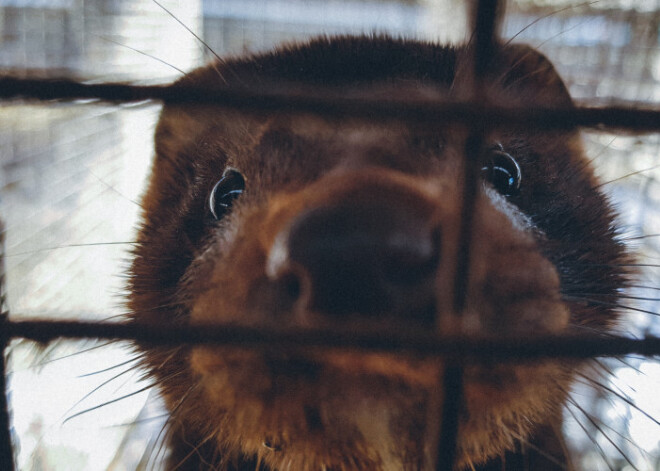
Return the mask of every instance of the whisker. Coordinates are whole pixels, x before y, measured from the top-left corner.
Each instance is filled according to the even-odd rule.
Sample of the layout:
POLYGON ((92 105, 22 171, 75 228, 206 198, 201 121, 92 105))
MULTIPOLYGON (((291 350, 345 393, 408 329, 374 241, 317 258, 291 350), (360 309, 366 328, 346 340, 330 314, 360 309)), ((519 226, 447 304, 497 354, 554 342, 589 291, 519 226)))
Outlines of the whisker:
POLYGON ((168 9, 156 0, 152 0, 153 2, 183 27, 199 42, 213 55, 220 61, 222 61, 221 57, 199 36, 189 27, 184 23, 175 15, 168 9))
POLYGON ((198 387, 200 383, 196 382, 186 391, 170 413, 167 419, 163 425, 155 440, 156 443, 160 443, 159 449, 154 456, 155 461, 161 452, 164 446, 165 442, 163 435, 165 431, 169 426, 176 416, 176 413, 198 387), (162 436, 164 440, 160 440, 162 436))
POLYGON ((660 426, 660 420, 658 420, 642 409, 630 398, 626 395, 617 393, 616 391, 602 383, 592 378, 585 377, 584 379, 608 392, 612 394, 645 416, 657 425, 660 426))
POLYGON ((161 369, 177 354, 184 348, 183 346, 179 346, 175 348, 174 348, 170 354, 163 360, 159 366, 159 369, 161 369))
MULTIPOLYGON (((125 313, 127 315, 134 314, 132 315, 154 312, 163 309, 172 308, 180 305, 180 301, 170 301, 172 302, 164 303, 159 305, 146 308, 125 313)), ((146 293, 151 292, 156 292, 158 291, 136 290, 131 291, 136 294, 146 293)))
POLYGON ((134 396, 154 387, 156 385, 155 383, 144 387, 136 391, 127 394, 115 399, 110 400, 106 402, 87 409, 77 413, 65 419, 62 424, 64 424, 75 418, 106 406, 134 396))
POLYGON ((660 291, 660 287, 655 286, 641 285, 629 285, 629 287, 633 288, 646 289, 660 291))
POLYGON ((102 184, 107 187, 107 188, 121 197, 125 200, 135 205, 135 206, 144 210, 144 206, 138 202, 128 197, 119 191, 117 189, 115 186, 110 184, 90 170, 89 169, 89 173, 102 184))
POLYGON ((596 155, 595 155, 580 165, 579 169, 580 171, 591 166, 594 162, 605 154, 606 150, 608 150, 617 139, 620 136, 615 136, 605 145, 603 145, 596 155))
POLYGON ((633 172, 630 173, 612 180, 606 181, 594 186, 593 188, 596 189, 600 188, 604 186, 624 179, 629 177, 647 172, 655 169, 660 168, 660 164, 648 168, 633 172))
MULTIPOLYGON (((99 390, 106 385, 118 378, 133 370, 132 368, 123 371, 108 379, 104 381, 99 385, 86 394, 80 399, 73 404, 63 415, 67 415, 72 410, 88 398, 94 393, 99 390)), ((66 423, 66 420, 63 422, 66 423)))
MULTIPOLYGON (((575 375, 582 379, 576 379, 576 381, 580 383, 598 390, 600 393, 607 392, 620 398, 625 397, 632 400, 617 384, 615 391, 614 386, 610 392, 604 384, 601 384, 600 380, 583 373, 578 373, 575 375)), ((612 405, 614 404, 614 400, 608 396, 608 403, 612 405)), ((615 375, 610 371, 611 378, 615 375)), ((600 379, 605 379, 601 374, 600 379)), ((604 371, 609 371, 606 367, 604 371)))
MULTIPOLYGON (((593 18, 587 18, 582 22, 577 24, 567 29, 564 29, 558 33, 548 38, 534 47, 540 50, 542 46, 567 33, 585 25, 586 24, 591 21, 593 21, 593 18)), ((597 3, 596 1, 591 3, 597 3)))
POLYGON ((106 322, 121 318, 122 319, 126 319, 128 313, 123 312, 123 313, 113 315, 105 317, 101 319, 100 318, 100 322, 106 322))
MULTIPOLYGON (((586 428, 580 421, 570 407, 566 407, 566 409, 573 418, 576 424, 581 428, 584 433, 589 439, 596 447, 599 451, 601 457, 610 471, 615 471, 607 458, 607 455, 601 446, 596 439, 586 428)), ((570 395, 567 395, 567 397, 570 402, 570 395)))
POLYGON ((117 343, 113 341, 109 341, 102 344, 91 347, 68 354, 60 357, 47 360, 38 363, 33 366, 41 367, 54 362, 66 359, 82 354, 87 353, 96 349, 105 347, 117 343))
POLYGON ((5 254, 6 258, 29 255, 32 255, 45 252, 63 249, 84 247, 101 246, 124 245, 133 245, 137 243, 136 241, 112 241, 108 242, 82 243, 61 245, 42 248, 29 251, 14 253, 5 254))
MULTIPOLYGON (((43 187, 47 191, 53 191, 53 187, 57 185, 58 189, 55 196, 50 199, 47 204, 43 204, 37 208, 32 208, 31 213, 25 214, 23 218, 18 218, 9 225, 4 226, 5 232, 10 231, 20 231, 19 227, 25 219, 38 219, 50 207, 56 207, 71 198, 75 197, 80 194, 83 188, 81 183, 90 172, 86 167, 81 165, 80 170, 76 170, 67 175, 65 179, 49 183, 43 187)), ((90 198, 76 206, 76 211, 80 211, 86 209, 96 201, 96 198, 90 198)), ((39 230, 44 230, 55 224, 65 217, 69 218, 69 213, 48 223, 39 230)), ((97 195, 97 198, 105 194, 109 189, 106 188, 97 195)), ((10 203, 7 208, 11 208, 15 203, 10 203)))
MULTIPOLYGON (((202 458, 199 453, 199 449, 204 445, 210 441, 214 436, 213 434, 209 434, 207 437, 200 441, 200 443, 193 447, 192 451, 189 452, 177 465, 172 468, 172 471, 176 471, 183 466, 188 459, 195 454, 202 458)), ((193 444, 185 443, 191 446, 193 444)))
POLYGON ((505 46, 511 44, 517 37, 530 28, 536 24, 550 17, 566 11, 592 5, 597 3, 601 0, 595 0, 593 1, 585 2, 575 5, 573 5, 559 9, 554 10, 536 19, 523 28, 517 33, 507 40, 504 44, 505 46))
POLYGON ((570 403, 580 411, 583 415, 604 438, 608 441, 627 462, 629 466, 633 468, 636 471, 640 470, 634 465, 632 460, 628 456, 611 438, 603 429, 603 425, 617 434, 621 436, 621 434, 610 427, 601 422, 596 420, 593 415, 589 413, 582 407, 570 396, 567 398, 570 403))
POLYGON ((168 430, 162 438, 150 439, 149 444, 142 457, 139 466, 139 470, 148 470, 159 471, 163 466, 159 467, 159 463, 163 461, 167 450, 166 451, 165 445, 169 438, 170 433, 168 430))
MULTIPOLYGON (((158 6, 170 16, 192 35, 197 41, 203 45, 205 49, 213 55, 219 63, 224 63, 223 59, 198 35, 189 27, 184 23, 175 15, 169 10, 156 0, 151 1, 158 6)), ((211 66, 214 70, 220 79, 227 83, 223 75, 217 66, 215 62, 211 62, 211 66)))
POLYGON ((96 35, 101 39, 113 43, 117 45, 131 50, 142 55, 159 62, 175 70, 184 76, 186 72, 170 63, 167 62, 153 55, 119 42, 107 37, 96 35))
POLYGON ((141 457, 140 461, 137 466, 137 470, 143 471, 146 470, 156 470, 159 462, 159 458, 163 449, 164 445, 163 441, 167 440, 167 437, 161 441, 151 438, 148 443, 146 448, 141 457))
MULTIPOLYGON (((641 370, 625 358, 617 357, 609 358, 609 359, 617 362, 622 364, 622 365, 635 371, 641 374, 641 370)), ((614 377, 614 371, 610 367, 605 365, 603 361, 598 359, 592 359, 591 365, 595 364, 605 371, 607 377, 614 377)), ((634 356, 628 356, 629 359, 634 359, 634 356)), ((641 356, 640 360, 645 360, 647 359, 641 356)))
POLYGON ((646 234, 644 235, 638 236, 624 237, 620 239, 623 241, 627 241, 640 240, 650 238, 660 237, 660 234, 646 234))
POLYGON ((117 424, 109 425, 102 427, 108 429, 126 427, 130 427, 138 424, 147 423, 163 419, 164 418, 169 417, 169 413, 165 413, 163 414, 144 418, 140 419, 136 419, 131 421, 117 424))
POLYGON ((88 377, 103 373, 115 369, 133 362, 137 361, 136 357, 131 359, 126 361, 110 367, 90 373, 87 373, 82 375, 76 376, 79 378, 88 377))
POLYGON ((502 426, 506 428, 507 433, 511 435, 523 445, 533 450, 545 458, 549 461, 563 469, 567 469, 565 465, 556 457, 550 454, 544 450, 530 442, 529 440, 525 439, 522 435, 515 432, 509 427, 502 424, 502 426))
MULTIPOLYGON (((587 18, 581 23, 560 32, 554 35, 534 46, 534 49, 541 50, 542 46, 562 35, 577 28, 582 26, 593 19, 587 18)), ((504 91, 508 91, 518 86, 522 81, 542 72, 543 71, 537 71, 526 75, 519 77, 507 84, 504 91)), ((530 53, 527 53, 519 58, 516 62, 514 62, 510 68, 510 71, 514 69, 528 57, 530 53)), ((497 82, 501 83, 509 71, 505 71, 498 79, 497 82)))
POLYGON ((618 335, 616 333, 605 331, 601 328, 596 328, 588 326, 582 325, 570 325, 570 330, 581 331, 585 331, 591 334, 595 334, 607 338, 618 338, 618 335))
POLYGON ((585 297, 576 296, 562 295, 562 300, 575 301, 585 301, 594 304, 602 306, 617 308, 625 310, 643 313, 655 316, 660 316, 660 313, 630 306, 607 302, 585 297))
POLYGON ((592 297, 595 296, 599 296, 608 298, 623 299, 629 299, 647 301, 660 301, 660 298, 654 297, 644 297, 628 295, 625 295, 617 293, 610 294, 590 293, 579 293, 580 296, 588 296, 592 297))

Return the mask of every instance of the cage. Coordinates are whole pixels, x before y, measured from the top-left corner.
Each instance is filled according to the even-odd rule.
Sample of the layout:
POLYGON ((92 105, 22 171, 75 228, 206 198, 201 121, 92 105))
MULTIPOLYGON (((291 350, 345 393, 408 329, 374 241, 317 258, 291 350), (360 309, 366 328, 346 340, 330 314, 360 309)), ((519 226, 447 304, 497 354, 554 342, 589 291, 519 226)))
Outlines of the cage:
MULTIPOLYGON (((16 469, 159 469, 162 452, 159 431, 166 419, 149 381, 139 376, 128 346, 115 338, 132 338, 139 333, 121 329, 126 270, 139 213, 139 201, 153 153, 153 136, 161 99, 173 98, 157 87, 214 58, 266 50, 286 41, 302 41, 315 35, 377 33, 447 42, 465 42, 473 35, 473 4, 457 0, 202 0, 198 1, 110 0, 0 0, 0 68, 5 81, 0 84, 0 216, 4 225, 4 328, 7 392, 12 453, 16 469), (129 83, 124 100, 103 84, 129 83), (23 338, 44 340, 39 347, 23 338)), ((578 115, 588 153, 620 214, 623 237, 637 254, 640 267, 636 285, 618 302, 629 320, 610 352, 640 352, 644 344, 648 355, 631 354, 608 360, 592 371, 596 379, 579 378, 565 413, 565 432, 577 469, 660 469, 660 404, 654 394, 660 387, 660 372, 657 361, 658 311, 658 236, 660 232, 658 175, 660 75, 660 2, 613 0, 579 3, 562 0, 512 0, 499 2, 501 17, 485 16, 484 27, 494 23, 501 39, 529 43, 552 59, 584 114, 578 115)), ((455 445, 449 440, 441 449, 438 469, 446 469, 455 445)), ((498 2, 483 2, 478 7, 489 12, 498 2)), ((416 112, 404 107, 391 112, 416 112)))

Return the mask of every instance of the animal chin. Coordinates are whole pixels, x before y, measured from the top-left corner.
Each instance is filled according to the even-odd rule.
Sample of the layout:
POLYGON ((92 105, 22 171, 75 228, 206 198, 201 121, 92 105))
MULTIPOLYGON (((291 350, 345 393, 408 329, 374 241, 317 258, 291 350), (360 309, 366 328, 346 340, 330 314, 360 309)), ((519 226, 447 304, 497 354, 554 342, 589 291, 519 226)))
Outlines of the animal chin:
MULTIPOLYGON (((341 450, 341 456, 350 456, 363 463, 362 469, 404 469, 400 457, 410 453, 423 458, 424 437, 439 390, 438 383, 442 362, 390 354, 341 351, 310 350, 294 352, 240 350, 235 348, 196 347, 191 356, 192 366, 199 374, 207 396, 214 408, 207 413, 214 423, 221 423, 243 438, 242 452, 257 454, 275 468, 291 457, 309 459, 297 469, 319 469, 321 464, 337 464, 328 450, 341 450), (383 461, 395 468, 380 468, 383 461)), ((568 377, 556 363, 548 362, 513 366, 467 366, 464 377, 464 400, 458 439, 460 463, 470 456, 490 455, 520 437, 533 432, 533 421, 544 422, 562 404, 564 386, 556 378, 568 377)), ((224 447, 228 438, 218 431, 218 442, 224 447)))
MULTIPOLYGON (((245 410, 257 422, 267 417, 279 427, 289 422, 297 428, 301 426, 299 416, 309 410, 325 408, 326 420, 333 421, 327 414, 344 415, 349 418, 358 416, 367 403, 380 403, 392 410, 410 410, 411 404, 401 398, 408 394, 424 398, 422 409, 429 407, 427 399, 438 392, 439 379, 444 363, 440 360, 429 360, 398 354, 310 349, 302 351, 251 350, 232 347, 196 347, 191 354, 191 365, 198 374, 206 391, 220 410, 230 411, 245 410)), ((539 417, 554 404, 559 404, 562 393, 568 385, 568 376, 560 364, 544 361, 518 365, 475 365, 466 367, 464 378, 464 419, 466 427, 486 428, 499 421, 513 425, 518 416, 539 417)), ((327 427, 313 427, 309 432, 328 431, 327 427)))
MULTIPOLYGON (((332 396, 342 396, 348 389, 357 394, 363 387, 365 397, 372 397, 382 391, 386 396, 388 388, 407 388, 430 389, 437 383, 438 363, 399 355, 348 351, 327 351, 323 350, 283 351, 269 349, 258 351, 229 347, 195 347, 191 355, 191 366, 212 395, 214 390, 222 391, 227 388, 237 391, 236 400, 251 398, 262 401, 283 397, 295 401, 294 396, 306 396, 313 398, 332 396)), ((224 399, 230 399, 226 394, 224 399)))

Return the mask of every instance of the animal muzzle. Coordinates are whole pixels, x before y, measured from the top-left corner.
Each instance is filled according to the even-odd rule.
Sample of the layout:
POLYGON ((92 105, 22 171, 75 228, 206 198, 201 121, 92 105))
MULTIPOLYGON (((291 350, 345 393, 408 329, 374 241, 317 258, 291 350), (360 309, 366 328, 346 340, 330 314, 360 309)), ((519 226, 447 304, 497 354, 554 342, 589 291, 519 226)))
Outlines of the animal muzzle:
POLYGON ((461 189, 455 177, 417 176, 378 167, 369 167, 360 170, 335 171, 298 191, 277 193, 251 212, 239 214, 242 221, 218 260, 204 258, 201 264, 212 272, 198 277, 201 292, 196 298, 190 314, 194 322, 219 322, 286 327, 412 328, 437 329, 443 333, 554 332, 565 328, 569 320, 569 311, 561 299, 559 277, 553 264, 544 256, 540 244, 542 237, 516 217, 516 208, 484 190, 479 192, 474 204, 465 307, 460 316, 453 312, 455 276, 460 244, 461 189))
POLYGON ((451 331, 492 332, 502 328, 513 330, 555 330, 563 328, 568 320, 568 313, 560 298, 559 279, 555 268, 542 254, 535 236, 502 210, 485 191, 480 192, 475 202, 466 309, 460 325, 453 325, 455 316, 451 315, 455 274, 458 255, 461 202, 461 190, 455 179, 427 178, 376 168, 333 173, 301 191, 276 197, 266 218, 265 227, 266 276, 273 283, 287 282, 293 296, 296 315, 321 319, 333 325, 345 320, 381 326, 439 328, 447 334, 451 331))
POLYGON ((297 310, 319 314, 330 320, 353 319, 400 322, 429 326, 434 324, 437 309, 438 275, 443 259, 443 230, 436 191, 427 189, 414 179, 390 171, 372 170, 331 176, 301 192, 283 197, 291 201, 280 201, 274 206, 285 209, 273 213, 268 221, 279 221, 279 226, 268 252, 266 274, 274 282, 285 279, 297 294, 297 310))
POLYGON ((394 194, 390 201, 357 200, 354 204, 346 202, 310 209, 295 219, 285 235, 286 264, 299 280, 301 288, 309 291, 303 294, 312 310, 338 316, 358 313, 366 316, 381 315, 388 313, 406 315, 411 306, 403 301, 426 303, 430 307, 434 306, 433 284, 440 257, 441 236, 439 228, 434 228, 403 204, 398 203, 394 194))

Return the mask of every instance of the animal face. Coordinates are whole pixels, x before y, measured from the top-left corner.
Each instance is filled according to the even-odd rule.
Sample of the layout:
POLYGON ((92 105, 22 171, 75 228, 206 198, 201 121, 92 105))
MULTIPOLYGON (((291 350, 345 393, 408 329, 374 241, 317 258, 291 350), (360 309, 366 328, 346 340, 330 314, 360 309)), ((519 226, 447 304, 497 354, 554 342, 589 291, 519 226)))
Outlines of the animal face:
MULTIPOLYGON (((583 328, 605 330, 617 320, 611 308, 572 300, 585 291, 614 294, 625 282, 623 247, 616 241, 612 212, 597 187, 575 130, 552 132, 495 124, 476 146, 466 126, 331 118, 309 114, 239 112, 206 105, 167 105, 156 133, 157 157, 144 203, 145 214, 132 271, 130 304, 135 322, 178 325, 201 324, 303 329, 350 329, 374 332, 437 330, 441 334, 522 335, 561 334, 583 328), (481 178, 474 208, 466 304, 459 324, 453 315, 454 276, 461 245, 463 170, 466 159, 480 159, 481 178)), ((182 463, 195 470, 204 463, 227 469, 261 465, 274 469, 420 469, 428 464, 433 445, 426 438, 444 362, 407 354, 365 353, 343 350, 194 346, 171 349, 144 348, 144 364, 158 380, 171 413, 172 468, 182 463)), ((203 68, 189 74, 179 84, 213 89, 226 85, 324 92, 330 96, 407 100, 465 99, 471 82, 468 49, 381 38, 337 38, 203 68)), ((458 468, 483 464, 557 424, 576 364, 547 360, 531 363, 495 364, 486 360, 466 367, 459 430, 458 468)), ((548 60, 528 47, 502 46, 490 64, 484 94, 500 105, 570 106, 570 97, 548 60)))

